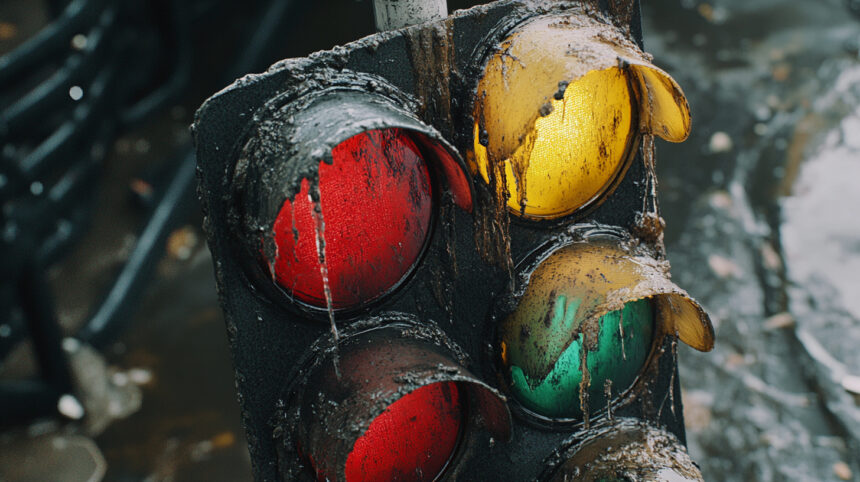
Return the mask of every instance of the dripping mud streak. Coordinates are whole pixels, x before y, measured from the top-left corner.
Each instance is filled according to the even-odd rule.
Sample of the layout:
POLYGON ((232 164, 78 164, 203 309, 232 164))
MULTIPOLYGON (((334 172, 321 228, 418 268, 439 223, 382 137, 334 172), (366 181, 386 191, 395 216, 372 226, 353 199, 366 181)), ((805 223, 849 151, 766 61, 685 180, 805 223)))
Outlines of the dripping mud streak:
POLYGON ((507 201, 510 193, 507 188, 506 173, 502 163, 493 163, 493 176, 496 204, 492 223, 493 222, 495 229, 500 235, 497 243, 497 253, 501 257, 500 261, 508 276, 510 292, 515 290, 514 275, 514 269, 511 251, 510 228, 510 220, 507 209, 507 201))
POLYGON ((314 183, 313 193, 314 197, 309 195, 309 199, 312 205, 312 213, 315 223, 316 245, 320 268, 320 272, 323 284, 327 310, 333 338, 334 353, 333 360, 334 370, 338 379, 340 379, 339 362, 337 351, 339 339, 339 334, 335 320, 328 272, 325 254, 325 240, 324 236, 325 224, 323 217, 320 192, 318 183, 314 183))
POLYGON ((619 317, 618 330, 619 328, 621 347, 622 358, 625 362, 627 359, 624 341, 624 330, 623 326, 624 316, 624 312, 622 309, 619 317))
POLYGON ((607 378, 604 382, 604 390, 607 402, 607 416, 608 420, 612 421, 612 380, 607 378))
MULTIPOLYGON (((433 120, 433 124, 437 126, 441 125, 448 127, 453 125, 451 107, 452 103, 450 86, 452 74, 457 75, 456 64, 453 60, 455 56, 454 45, 452 40, 453 30, 452 20, 428 28, 406 30, 405 37, 409 46, 409 53, 412 66, 415 71, 416 87, 417 94, 421 100, 421 111, 426 117, 433 120)), ((452 133, 449 128, 444 134, 450 137, 452 133)))
POLYGON ((519 207, 520 216, 525 215, 527 204, 527 175, 529 164, 538 134, 536 130, 529 132, 520 148, 514 154, 510 162, 511 168, 516 185, 516 201, 519 207))
POLYGON ((642 215, 648 214, 657 215, 657 189, 656 166, 654 155, 655 148, 653 135, 647 134, 642 137, 642 143, 643 159, 646 170, 647 193, 643 200, 642 215), (650 199, 650 209, 648 203, 650 199))
POLYGON ((587 364, 587 358, 589 351, 589 340, 587 336, 588 331, 584 331, 579 335, 583 338, 580 353, 580 370, 582 375, 582 379, 579 386, 579 394, 580 404, 584 420, 584 427, 586 430, 590 427, 589 398, 589 390, 591 382, 589 370, 587 364))
POLYGON ((637 215, 634 230, 637 235, 647 241, 656 243, 659 252, 663 251, 663 243, 662 239, 665 222, 660 216, 657 198, 657 176, 656 172, 654 136, 647 134, 642 136, 642 145, 641 149, 646 173, 646 185, 641 210, 637 215))
MULTIPOLYGON (((675 410, 674 390, 675 382, 676 371, 673 370, 670 378, 669 389, 670 408, 674 417, 677 417, 675 410)), ((678 342, 677 337, 673 337, 671 347, 673 365, 677 367, 677 350, 678 342)))

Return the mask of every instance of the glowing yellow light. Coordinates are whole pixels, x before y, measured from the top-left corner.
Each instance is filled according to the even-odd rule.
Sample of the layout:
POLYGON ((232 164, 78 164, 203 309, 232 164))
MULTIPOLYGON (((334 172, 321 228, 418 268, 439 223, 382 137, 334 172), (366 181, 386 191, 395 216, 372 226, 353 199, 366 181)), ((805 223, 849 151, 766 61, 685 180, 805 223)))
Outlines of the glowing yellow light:
MULTIPOLYGON (((551 218, 570 214, 606 191, 624 167, 633 119, 632 112, 633 100, 624 73, 615 67, 603 70, 591 72, 569 85, 564 93, 563 99, 551 101, 552 112, 535 120, 534 128, 510 158, 504 161, 506 182, 509 194, 508 205, 514 212, 521 212, 528 217, 551 218)), ((480 172, 486 179, 489 162, 484 148, 477 143, 476 158, 480 172)))

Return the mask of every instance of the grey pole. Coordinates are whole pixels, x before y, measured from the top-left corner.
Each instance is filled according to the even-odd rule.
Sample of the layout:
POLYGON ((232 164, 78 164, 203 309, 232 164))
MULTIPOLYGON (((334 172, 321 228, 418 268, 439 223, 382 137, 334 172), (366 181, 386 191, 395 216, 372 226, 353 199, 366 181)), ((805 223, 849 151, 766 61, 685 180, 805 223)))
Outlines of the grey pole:
POLYGON ((392 30, 436 19, 447 17, 447 0, 375 0, 373 2, 376 26, 378 31, 392 30))

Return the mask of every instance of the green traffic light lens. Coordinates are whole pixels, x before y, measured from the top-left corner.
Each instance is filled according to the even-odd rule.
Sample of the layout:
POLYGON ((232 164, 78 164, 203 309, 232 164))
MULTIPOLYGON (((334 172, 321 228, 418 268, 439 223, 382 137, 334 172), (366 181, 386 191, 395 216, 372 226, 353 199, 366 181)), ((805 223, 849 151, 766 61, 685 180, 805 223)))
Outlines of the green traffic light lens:
POLYGON ((549 419, 579 421, 605 409, 609 403, 631 387, 648 361, 657 333, 675 321, 663 315, 661 294, 644 289, 640 278, 647 272, 648 258, 635 258, 629 253, 615 247, 615 241, 607 237, 569 245, 556 249, 536 264, 514 309, 502 319, 497 332, 502 373, 511 394, 527 412, 549 419))
MULTIPOLYGON (((531 411, 552 418, 582 418, 583 414, 580 391, 588 393, 588 405, 591 412, 605 408, 609 400, 607 392, 613 396, 627 389, 633 382, 647 359, 652 344, 654 320, 652 307, 650 301, 643 299, 626 304, 623 309, 607 313, 598 321, 599 331, 593 349, 586 349, 585 359, 589 380, 583 385, 582 355, 583 339, 582 335, 571 342, 545 377, 531 376, 520 366, 513 363, 509 366, 511 381, 511 390, 519 402, 531 411)), ((547 329, 558 330, 558 336, 567 337, 580 303, 576 300, 569 300, 563 295, 559 295, 550 308, 551 317, 547 329)))

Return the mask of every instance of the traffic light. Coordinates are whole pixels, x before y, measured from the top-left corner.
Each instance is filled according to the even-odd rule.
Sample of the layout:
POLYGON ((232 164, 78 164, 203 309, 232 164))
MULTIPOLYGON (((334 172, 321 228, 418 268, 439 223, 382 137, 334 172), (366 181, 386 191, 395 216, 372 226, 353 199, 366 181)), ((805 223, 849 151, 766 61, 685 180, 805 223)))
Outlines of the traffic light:
POLYGON ((262 74, 247 76, 205 102, 195 121, 201 198, 236 370, 237 387, 256 477, 261 480, 638 480, 642 478, 701 477, 683 448, 684 432, 676 358, 677 339, 705 352, 713 346, 713 328, 702 308, 670 280, 656 198, 654 135, 674 142, 685 140, 690 128, 689 110, 680 87, 640 50, 638 7, 617 2, 504 1, 460 11, 447 18, 376 35, 307 58, 283 60, 262 74))

